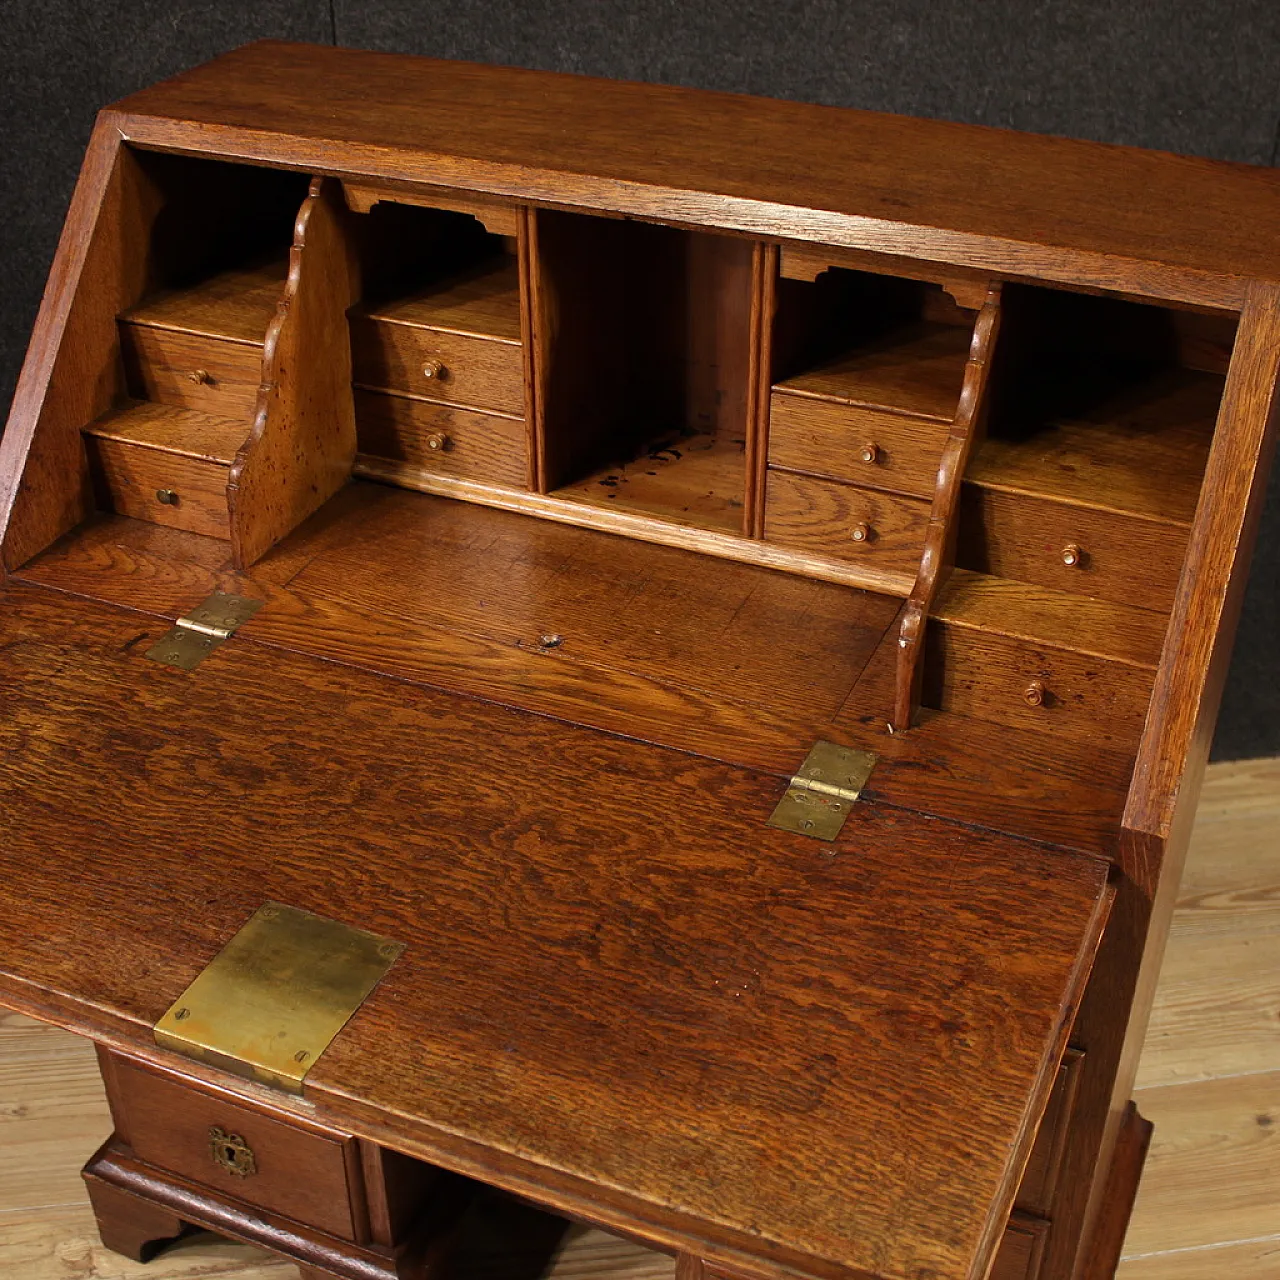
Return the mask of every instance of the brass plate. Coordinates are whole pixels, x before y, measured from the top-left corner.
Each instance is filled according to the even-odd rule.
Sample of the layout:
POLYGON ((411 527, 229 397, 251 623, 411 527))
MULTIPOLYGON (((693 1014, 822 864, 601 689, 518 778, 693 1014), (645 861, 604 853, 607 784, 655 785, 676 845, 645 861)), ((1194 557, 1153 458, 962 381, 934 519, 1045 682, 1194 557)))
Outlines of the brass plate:
POLYGON ((403 951, 405 945, 289 906, 268 902, 248 920, 188 987, 153 1028, 158 1045, 294 1094, 301 1094, 304 1077, 403 951))
POLYGON ((264 601, 216 591, 187 615, 179 619, 175 626, 157 641, 144 655, 149 659, 190 672, 262 607, 264 601))
POLYGON ((828 841, 836 839, 878 760, 876 753, 819 740, 811 750, 766 825, 828 841))

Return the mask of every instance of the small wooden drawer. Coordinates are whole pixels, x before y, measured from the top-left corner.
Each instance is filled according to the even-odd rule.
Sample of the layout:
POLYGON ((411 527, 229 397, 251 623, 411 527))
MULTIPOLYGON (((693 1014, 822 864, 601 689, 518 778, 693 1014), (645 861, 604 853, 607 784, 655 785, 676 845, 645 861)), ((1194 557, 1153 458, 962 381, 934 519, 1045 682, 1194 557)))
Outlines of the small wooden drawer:
POLYGON ((1028 1213, 1051 1216, 1062 1161, 1072 1123, 1084 1056, 1080 1050, 1068 1049, 1064 1056, 1017 1193, 1015 1207, 1028 1213))
POLYGON ((1047 1220, 1015 1211, 1011 1216, 989 1274, 989 1280, 1037 1280, 1041 1272, 1045 1248, 1051 1224, 1047 1220))
POLYGON ((1166 612, 1170 611, 1186 550, 1188 531, 1184 526, 1026 495, 993 490, 966 483, 962 493, 958 562, 962 567, 1073 593, 1166 612))
POLYGON ((360 453, 399 462, 434 473, 523 489, 528 487, 526 429, 522 420, 402 396, 357 390, 354 397, 360 453))
POLYGON ((145 1163, 197 1183, 222 1196, 280 1215, 342 1239, 355 1240, 362 1231, 353 1207, 353 1195, 358 1196, 359 1156, 352 1138, 290 1114, 276 1113, 179 1077, 166 1074, 105 1052, 100 1056, 117 1135, 145 1163))
POLYGON ((141 399, 187 408, 218 416, 251 421, 255 416, 263 366, 263 345, 121 321, 119 326, 123 357, 130 394, 141 399))
POLYGON ((925 705, 1011 726, 1042 730, 1126 752, 1134 750, 1142 729, 1154 680, 1153 668, 1074 652, 975 628, 957 626, 932 620, 926 649, 923 697, 925 705))
POLYGON ((354 379, 363 386, 521 416, 525 414, 523 347, 517 343, 454 333, 358 314, 351 319, 354 379))
POLYGON ((890 413, 775 391, 771 397, 769 461, 773 465, 932 500, 935 494, 942 451, 951 426, 945 422, 890 413))
POLYGON ((765 520, 766 540, 842 559, 859 561, 885 569, 914 574, 919 567, 930 509, 930 503, 845 484, 771 469, 768 478, 765 520))
POLYGON ((119 514, 204 535, 225 539, 230 537, 227 488, 229 468, 222 464, 160 449, 86 434, 84 439, 100 502, 119 514))

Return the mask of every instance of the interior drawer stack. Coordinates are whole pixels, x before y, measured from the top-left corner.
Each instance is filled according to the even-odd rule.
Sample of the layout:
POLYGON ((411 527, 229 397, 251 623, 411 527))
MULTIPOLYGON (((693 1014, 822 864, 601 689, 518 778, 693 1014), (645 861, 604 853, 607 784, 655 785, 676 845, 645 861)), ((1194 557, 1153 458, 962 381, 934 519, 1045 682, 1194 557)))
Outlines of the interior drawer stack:
POLYGON ((366 271, 364 301, 351 312, 350 323, 357 429, 361 455, 432 475, 521 489, 528 488, 529 464, 526 437, 525 353, 522 339, 519 270, 514 238, 489 234, 476 219, 456 212, 380 204, 375 204, 364 228, 366 271))
POLYGON ((833 268, 809 285, 783 279, 774 369, 799 368, 771 386, 765 529, 767 539, 821 555, 853 560, 914 577, 920 561, 943 449, 957 410, 973 329, 974 314, 957 308, 939 288, 908 281, 871 281, 855 272, 833 268), (788 310, 810 312, 801 323, 813 326, 788 353, 785 348, 796 323, 788 310), (812 295, 788 301, 791 286, 801 287, 812 295))

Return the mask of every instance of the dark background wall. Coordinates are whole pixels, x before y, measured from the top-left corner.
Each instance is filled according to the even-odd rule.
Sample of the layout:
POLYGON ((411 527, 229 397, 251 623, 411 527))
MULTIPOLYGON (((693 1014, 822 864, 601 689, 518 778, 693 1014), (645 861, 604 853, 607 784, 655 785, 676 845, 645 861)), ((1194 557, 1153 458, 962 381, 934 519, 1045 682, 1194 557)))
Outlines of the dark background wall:
MULTIPOLYGON (((698 86, 930 116, 1147 146, 1260 164, 1280 163, 1280 5, 1273 0, 1062 0, 897 0, 650 0, 629 4, 600 0, 226 0, 217 3, 147 0, 0 0, 0 82, 6 128, 0 163, 0 278, 6 283, 0 313, 0 404, 8 404, 95 109, 135 89, 252 39, 270 36, 698 86)), ((1221 759, 1280 752, 1280 483, 1273 482, 1214 750, 1221 759)))

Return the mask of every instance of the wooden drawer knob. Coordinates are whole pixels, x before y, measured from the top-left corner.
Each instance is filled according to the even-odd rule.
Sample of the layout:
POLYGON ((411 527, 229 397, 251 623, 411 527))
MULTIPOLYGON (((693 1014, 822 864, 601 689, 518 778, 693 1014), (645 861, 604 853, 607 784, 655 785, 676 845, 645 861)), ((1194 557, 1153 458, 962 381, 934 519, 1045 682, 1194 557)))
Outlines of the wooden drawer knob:
POLYGON ((211 385, 214 380, 208 371, 204 369, 194 369, 188 375, 188 379, 193 383, 197 385, 211 385))
POLYGON ((859 458, 863 463, 873 464, 879 461, 880 455, 880 448, 875 442, 867 442, 861 446, 857 453, 859 458))
POLYGON ((1026 703, 1032 707, 1040 707, 1044 705, 1048 693, 1042 680, 1034 679, 1027 685, 1023 696, 1026 703))
POLYGON ((428 379, 442 379, 446 376, 446 371, 445 367, 441 361, 432 359, 425 362, 422 368, 423 376, 428 379))
POLYGON ((442 452, 449 446, 450 440, 446 433, 437 431, 432 433, 426 438, 425 443, 427 449, 434 452, 442 452))
POLYGON ((1078 544, 1070 543, 1062 548, 1061 556, 1063 564, 1068 567, 1077 567, 1081 565, 1084 554, 1082 549, 1078 544))
POLYGON ((874 532, 870 526, 864 522, 859 522, 853 526, 850 532, 850 537, 854 542, 865 543, 870 541, 874 532))
POLYGON ((178 505, 179 497, 178 493, 171 489, 162 488, 156 491, 156 500, 163 505, 167 505, 174 506, 178 505))

